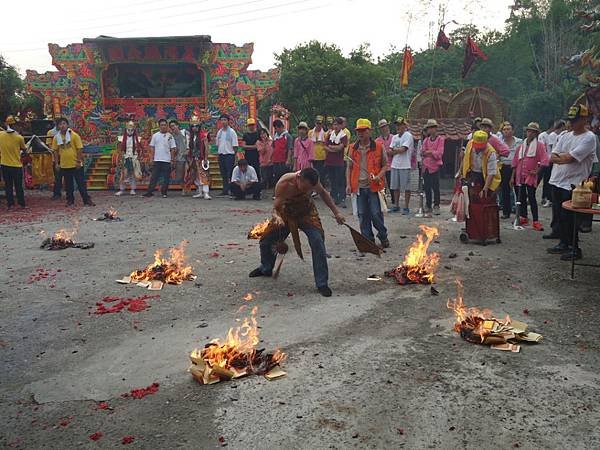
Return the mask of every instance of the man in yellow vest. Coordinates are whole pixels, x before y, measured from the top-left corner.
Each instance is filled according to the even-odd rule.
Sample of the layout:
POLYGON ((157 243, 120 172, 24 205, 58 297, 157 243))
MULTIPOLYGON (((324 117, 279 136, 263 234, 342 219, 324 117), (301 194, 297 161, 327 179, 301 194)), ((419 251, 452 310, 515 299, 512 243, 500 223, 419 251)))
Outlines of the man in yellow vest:
POLYGON ((6 131, 0 131, 0 165, 5 186, 5 190, 7 203, 7 207, 9 210, 15 206, 13 188, 16 193, 17 201, 21 208, 25 208, 24 192, 23 187, 23 168, 21 160, 21 151, 26 149, 26 147, 23 136, 13 129, 16 123, 14 116, 8 116, 5 121, 6 125, 6 131))
POLYGON ((326 132, 323 127, 323 116, 317 115, 315 119, 315 127, 309 131, 308 136, 314 143, 314 155, 313 166, 319 174, 321 184, 326 187, 328 186, 328 182, 324 165, 327 152, 326 151, 326 132))
POLYGON ((88 206, 95 206, 87 192, 83 166, 83 145, 80 136, 69 127, 69 123, 67 119, 63 117, 58 119, 56 123, 58 131, 53 137, 52 148, 55 160, 55 164, 59 165, 62 177, 65 181, 65 188, 68 207, 74 206, 74 184, 76 183, 84 204, 88 206))
POLYGON ((498 168, 498 161, 496 153, 494 149, 488 142, 488 135, 485 131, 480 130, 473 132, 473 137, 468 143, 465 150, 462 163, 461 173, 462 177, 468 181, 470 187, 469 192, 470 197, 477 196, 481 198, 486 198, 492 196, 500 185, 501 177, 498 168))

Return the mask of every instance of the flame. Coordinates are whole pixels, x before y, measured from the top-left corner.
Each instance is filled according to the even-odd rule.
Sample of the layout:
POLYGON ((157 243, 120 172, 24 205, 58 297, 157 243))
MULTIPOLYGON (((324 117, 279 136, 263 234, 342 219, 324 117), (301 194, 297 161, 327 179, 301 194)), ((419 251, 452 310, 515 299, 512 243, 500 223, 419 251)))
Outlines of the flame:
POLYGON ((109 218, 114 219, 118 217, 118 211, 114 208, 111 206, 105 214, 105 216, 109 218))
POLYGON ((243 300, 246 301, 252 301, 253 299, 253 295, 252 293, 248 293, 244 295, 243 300))
POLYGON ((434 253, 428 254, 428 249, 432 241, 439 236, 438 228, 421 225, 419 227, 423 234, 419 234, 416 241, 412 244, 408 251, 402 264, 386 274, 395 277, 400 284, 414 283, 429 284, 433 283, 434 279, 434 273, 439 263, 440 257, 438 253, 434 253))
POLYGON ((72 242, 73 238, 76 234, 77 231, 75 229, 71 230, 61 229, 57 231, 53 235, 52 239, 53 241, 57 241, 72 242))
POLYGON ((267 220, 257 224, 249 231, 248 235, 248 239, 261 239, 264 235, 268 229, 271 224, 271 220, 267 218, 267 220))
POLYGON ((169 284, 180 284, 184 281, 189 280, 193 280, 195 277, 192 272, 192 267, 185 264, 185 250, 186 242, 184 241, 177 246, 169 250, 169 258, 163 258, 162 254, 162 250, 157 250, 154 254, 154 262, 142 270, 138 270, 131 273, 131 280, 136 282, 145 281, 159 280, 169 284))
MULTIPOLYGON (((258 369, 257 364, 263 363, 261 356, 262 351, 257 351, 256 347, 259 342, 259 333, 257 324, 256 315, 258 308, 254 307, 251 312, 251 316, 243 318, 240 327, 230 328, 225 339, 222 341, 218 339, 213 339, 201 352, 202 359, 211 367, 220 367, 226 369, 237 369, 238 371, 248 369, 252 372, 258 369)), ((285 359, 286 355, 278 349, 271 355, 267 355, 271 358, 267 363, 272 367, 285 359)))
POLYGON ((461 281, 456 279, 457 291, 457 297, 454 299, 448 299, 447 303, 447 307, 454 311, 456 320, 454 325, 453 330, 461 335, 464 339, 472 341, 471 336, 479 336, 480 342, 483 343, 486 337, 491 334, 495 323, 502 325, 509 325, 511 320, 508 314, 504 320, 500 320, 493 318, 492 310, 486 309, 481 309, 474 307, 467 307, 464 303, 463 295, 464 291, 464 287, 461 281))

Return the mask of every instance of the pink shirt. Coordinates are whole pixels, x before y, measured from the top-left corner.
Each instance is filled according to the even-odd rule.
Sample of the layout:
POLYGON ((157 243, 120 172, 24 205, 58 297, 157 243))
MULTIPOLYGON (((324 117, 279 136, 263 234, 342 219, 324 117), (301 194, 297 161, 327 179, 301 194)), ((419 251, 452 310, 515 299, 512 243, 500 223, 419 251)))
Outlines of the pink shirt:
POLYGON ((500 156, 504 157, 509 156, 510 152, 510 151, 509 147, 496 136, 492 134, 489 138, 488 141, 491 146, 495 149, 497 154, 500 156))
POLYGON ((259 162, 260 166, 264 167, 272 165, 272 159, 273 149, 272 140, 269 138, 266 142, 259 139, 256 143, 257 148, 259 155, 259 162))
POLYGON ((296 159, 294 170, 298 171, 307 168, 312 167, 312 162, 314 159, 314 142, 310 139, 308 137, 303 140, 302 141, 299 137, 294 140, 294 156, 296 159))
POLYGON ((437 136, 433 141, 428 137, 423 140, 422 151, 422 162, 423 166, 428 172, 430 174, 436 173, 443 164, 443 157, 445 141, 445 138, 441 136, 437 136), (433 153, 427 156, 423 155, 425 151, 430 151, 433 153))
POLYGON ((390 170, 391 164, 393 157, 394 156, 387 155, 387 152, 390 148, 391 142, 393 137, 394 136, 390 133, 386 139, 382 136, 376 137, 376 141, 381 143, 383 147, 384 152, 387 156, 388 160, 388 171, 390 170))
POLYGON ((527 156, 529 144, 528 145, 525 139, 517 148, 513 159, 512 166, 516 172, 515 180, 517 185, 525 184, 531 186, 536 187, 538 182, 538 170, 539 166, 549 166, 549 158, 544 145, 542 142, 538 141, 535 155, 531 157, 527 156), (520 158, 522 151, 524 156, 520 158))

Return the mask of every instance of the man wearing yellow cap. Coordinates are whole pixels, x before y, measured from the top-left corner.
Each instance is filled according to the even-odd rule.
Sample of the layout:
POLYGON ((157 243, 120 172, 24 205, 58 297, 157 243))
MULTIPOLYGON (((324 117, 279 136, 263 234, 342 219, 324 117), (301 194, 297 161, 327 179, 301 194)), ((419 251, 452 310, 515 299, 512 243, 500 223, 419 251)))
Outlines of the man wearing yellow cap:
POLYGON ((24 192, 23 187, 23 167, 21 161, 21 151, 26 149, 24 138, 16 131, 12 127, 17 123, 13 116, 8 116, 5 121, 6 125, 6 131, 0 131, 0 165, 5 186, 5 191, 8 209, 13 208, 15 203, 13 189, 16 193, 17 201, 21 208, 25 208, 24 192))
POLYGON ((495 150, 488 142, 488 135, 485 131, 479 130, 473 133, 473 138, 468 143, 464 153, 461 172, 463 178, 469 181, 469 191, 473 201, 477 201, 476 197, 483 198, 489 198, 496 190, 499 186, 501 181, 500 174, 497 165, 497 158, 495 150))
POLYGON ((379 240, 383 248, 388 248, 390 245, 379 198, 379 192, 385 188, 385 176, 388 167, 387 156, 381 143, 371 138, 371 122, 367 119, 358 119, 356 125, 358 140, 350 146, 347 176, 346 194, 357 194, 357 204, 361 233, 370 240, 375 241, 373 227, 377 230, 379 240))
POLYGON ((254 168, 257 174, 260 174, 260 170, 259 157, 257 148, 256 143, 259 139, 259 133, 257 129, 257 121, 253 118, 247 118, 247 132, 243 134, 242 139, 243 142, 242 147, 244 150, 245 158, 248 162, 250 166, 254 168))

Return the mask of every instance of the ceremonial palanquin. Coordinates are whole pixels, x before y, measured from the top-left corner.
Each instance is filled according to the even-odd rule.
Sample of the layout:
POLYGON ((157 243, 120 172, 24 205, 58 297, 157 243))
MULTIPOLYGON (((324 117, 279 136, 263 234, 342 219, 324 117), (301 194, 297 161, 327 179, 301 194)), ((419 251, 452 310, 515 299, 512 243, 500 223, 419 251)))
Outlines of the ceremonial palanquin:
POLYGON ((28 91, 42 97, 45 114, 50 117, 64 116, 70 119, 72 127, 80 134, 85 144, 112 144, 118 134, 123 122, 130 119, 136 120, 140 129, 152 128, 159 118, 176 119, 185 123, 194 115, 212 128, 221 113, 228 113, 240 127, 248 117, 256 117, 257 101, 278 88, 278 72, 274 69, 267 72, 248 69, 253 51, 252 42, 239 47, 233 44, 212 42, 210 36, 202 36, 139 38, 114 38, 102 36, 62 47, 55 44, 48 44, 53 64, 58 70, 44 73, 28 70, 26 80, 28 91))

